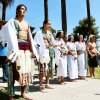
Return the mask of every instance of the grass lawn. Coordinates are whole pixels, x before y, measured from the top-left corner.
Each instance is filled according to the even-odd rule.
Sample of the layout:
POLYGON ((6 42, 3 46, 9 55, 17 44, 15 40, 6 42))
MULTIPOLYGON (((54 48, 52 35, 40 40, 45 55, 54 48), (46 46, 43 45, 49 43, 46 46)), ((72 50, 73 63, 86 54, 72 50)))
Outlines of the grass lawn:
MULTIPOLYGON (((95 79, 100 79, 100 66, 99 66, 95 68, 95 79)), ((89 68, 88 71, 88 76, 90 76, 89 72, 89 68)))
MULTIPOLYGON (((9 95, 8 97, 7 91, 4 87, 0 87, 0 100, 9 100, 9 95)), ((15 95, 14 100, 26 100, 20 97, 22 96, 17 95, 15 95)))
POLYGON ((100 66, 96 68, 95 69, 95 77, 96 79, 100 79, 100 66))

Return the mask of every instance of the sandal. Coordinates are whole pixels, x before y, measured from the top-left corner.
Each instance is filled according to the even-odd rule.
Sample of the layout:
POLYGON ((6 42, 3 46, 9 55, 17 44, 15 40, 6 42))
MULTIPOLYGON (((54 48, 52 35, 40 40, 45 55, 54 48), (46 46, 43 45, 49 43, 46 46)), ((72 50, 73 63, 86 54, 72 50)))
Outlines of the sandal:
POLYGON ((32 100, 34 99, 29 96, 31 95, 29 95, 25 93, 26 94, 22 94, 22 97, 27 100, 32 100))
POLYGON ((11 96, 10 95, 9 100, 14 100, 14 98, 15 97, 11 96))
POLYGON ((43 93, 47 93, 47 91, 43 89, 45 88, 42 86, 40 86, 40 91, 43 93))
POLYGON ((46 85, 45 88, 50 89, 55 89, 53 88, 48 85, 46 85))
POLYGON ((65 80, 63 79, 61 80, 62 84, 67 84, 63 81, 65 80))
POLYGON ((57 81, 59 82, 57 83, 62 85, 64 83, 61 81, 57 81))

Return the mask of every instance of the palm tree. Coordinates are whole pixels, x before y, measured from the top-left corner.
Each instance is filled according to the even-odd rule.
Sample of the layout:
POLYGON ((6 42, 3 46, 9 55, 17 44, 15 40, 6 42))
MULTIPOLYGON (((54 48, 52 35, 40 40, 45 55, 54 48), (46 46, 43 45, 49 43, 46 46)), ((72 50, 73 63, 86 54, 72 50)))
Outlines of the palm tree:
POLYGON ((45 18, 43 19, 48 20, 48 0, 44 0, 44 16, 45 18))
POLYGON ((86 0, 87 9, 87 13, 88 23, 88 37, 91 31, 91 23, 90 10, 90 0, 86 0))
POLYGON ((0 18, 1 20, 1 16, 2 8, 2 4, 0 2, 0 18))
POLYGON ((0 0, 0 3, 2 3, 2 20, 5 20, 6 14, 6 9, 8 6, 12 6, 10 5, 14 3, 14 0, 0 0))
POLYGON ((61 0, 61 12, 62 24, 62 30, 63 30, 65 34, 64 38, 65 36, 64 40, 66 41, 67 31, 67 24, 66 11, 66 0, 61 0))

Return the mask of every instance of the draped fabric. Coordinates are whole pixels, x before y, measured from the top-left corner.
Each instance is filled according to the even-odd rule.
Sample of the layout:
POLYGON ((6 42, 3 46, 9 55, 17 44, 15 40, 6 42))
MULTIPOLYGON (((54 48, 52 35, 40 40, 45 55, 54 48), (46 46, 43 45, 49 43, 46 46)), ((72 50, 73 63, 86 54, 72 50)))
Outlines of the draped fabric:
MULTIPOLYGON (((68 54, 67 57, 68 67, 69 77, 70 79, 74 79, 78 78, 78 72, 77 59, 76 60, 73 58, 75 57, 70 54, 68 54)), ((67 42, 67 46, 71 49, 69 50, 72 50, 76 52, 76 48, 75 43, 67 42)), ((76 54, 75 56, 77 56, 76 54)))
POLYGON ((67 75, 67 59, 66 55, 63 55, 62 52, 62 48, 64 48, 64 51, 68 51, 68 50, 63 40, 63 39, 58 40, 60 39, 56 39, 56 45, 61 45, 62 44, 61 48, 60 46, 58 46, 56 47, 55 58, 56 63, 58 67, 57 68, 57 77, 61 76, 66 77, 67 75), (61 53, 60 51, 61 49, 61 53), (60 50, 59 51, 59 49, 60 49, 60 50))
POLYGON ((19 54, 19 50, 18 46, 17 35, 16 34, 17 32, 14 25, 14 19, 13 18, 9 20, 3 27, 0 31, 0 37, 4 39, 7 43, 8 41, 8 48, 9 46, 8 51, 9 51, 8 54, 8 58, 12 60, 13 63, 19 54), (14 54, 15 56, 15 57, 13 60, 12 58, 14 54), (13 54, 13 55, 10 54, 14 53, 13 54))
POLYGON ((86 59, 87 55, 86 54, 86 50, 85 52, 86 48, 85 43, 83 42, 75 42, 76 48, 78 53, 79 53, 77 61, 78 63, 78 68, 79 76, 86 76, 87 75, 87 71, 86 66, 87 68, 86 62, 87 64, 86 59))
POLYGON ((26 85, 30 83, 30 81, 31 83, 33 79, 32 75, 33 77, 34 67, 34 62, 32 58, 31 57, 32 55, 29 49, 30 49, 28 43, 26 43, 26 44, 21 42, 20 44, 19 42, 20 56, 19 55, 16 61, 16 68, 19 74, 19 80, 18 80, 21 86, 22 85, 26 85))
POLYGON ((42 30, 41 30, 37 32, 34 38, 35 42, 39 45, 38 51, 39 55, 39 60, 41 64, 44 64, 44 62, 47 66, 47 64, 51 65, 49 67, 50 72, 50 76, 53 77, 53 73, 55 65, 54 60, 55 54, 55 50, 53 46, 46 46, 45 42, 44 41, 44 37, 48 42, 49 43, 53 43, 54 41, 53 37, 49 31, 47 31, 47 33, 42 30))
POLYGON ((28 34, 28 41, 25 43, 30 43, 27 45, 26 44, 23 46, 20 44, 18 44, 17 33, 18 33, 15 27, 14 21, 16 20, 13 18, 9 20, 3 27, 0 31, 0 37, 4 39, 7 43, 8 41, 8 59, 10 60, 9 64, 10 62, 9 69, 9 78, 8 85, 9 91, 8 89, 9 95, 12 95, 13 97, 14 93, 14 79, 12 78, 16 77, 16 78, 22 86, 29 84, 31 82, 32 82, 33 75, 34 61, 35 60, 31 59, 32 55, 33 52, 38 60, 38 57, 39 59, 38 55, 35 45, 33 41, 32 36, 30 32, 28 34), (15 75, 17 76, 14 76, 15 75))
POLYGON ((42 32, 41 30, 37 32, 34 38, 34 40, 37 44, 38 45, 40 46, 37 48, 39 56, 39 60, 41 64, 46 63, 48 64, 50 60, 49 53, 49 51, 47 49, 43 39, 42 32))

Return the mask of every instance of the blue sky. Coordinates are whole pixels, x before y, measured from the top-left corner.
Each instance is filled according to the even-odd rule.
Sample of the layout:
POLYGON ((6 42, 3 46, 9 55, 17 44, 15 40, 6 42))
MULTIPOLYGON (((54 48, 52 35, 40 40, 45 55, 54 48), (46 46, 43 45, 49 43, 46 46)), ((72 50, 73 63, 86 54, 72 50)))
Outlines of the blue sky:
MULTIPOLYGON (((14 5, 11 5, 13 6, 7 8, 6 20, 8 20, 13 17, 15 17, 16 7, 18 4, 22 3, 26 5, 28 9, 27 13, 26 14, 25 19, 31 24, 29 25, 33 26, 37 28, 33 31, 38 31, 39 29, 40 26, 41 28, 44 18, 44 0, 15 0, 14 5)), ((66 0, 67 17, 67 26, 68 34, 69 34, 73 32, 73 28, 77 25, 78 25, 79 20, 84 18, 87 17, 86 0, 66 0)), ((48 0, 49 2, 49 19, 51 22, 52 27, 56 29, 56 30, 61 29, 61 3, 60 5, 61 0, 48 0)), ((90 1, 91 6, 90 11, 91 9, 91 14, 95 19, 96 17, 96 26, 98 26, 99 27, 99 31, 100 31, 100 0, 90 0, 91 2, 90 1)))

